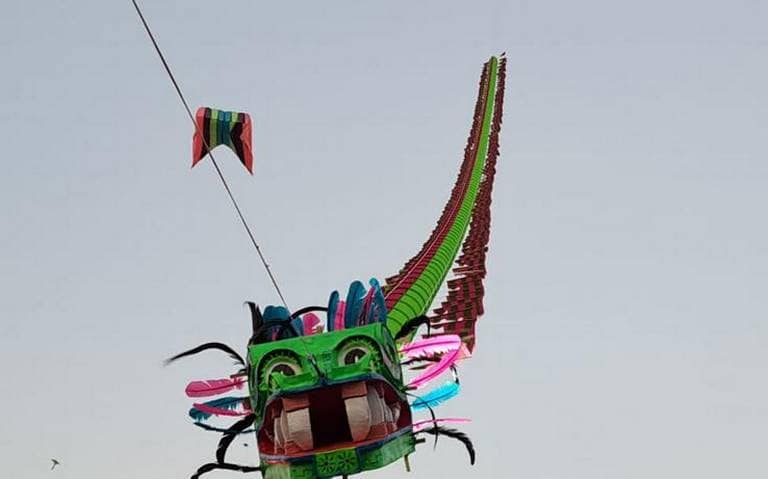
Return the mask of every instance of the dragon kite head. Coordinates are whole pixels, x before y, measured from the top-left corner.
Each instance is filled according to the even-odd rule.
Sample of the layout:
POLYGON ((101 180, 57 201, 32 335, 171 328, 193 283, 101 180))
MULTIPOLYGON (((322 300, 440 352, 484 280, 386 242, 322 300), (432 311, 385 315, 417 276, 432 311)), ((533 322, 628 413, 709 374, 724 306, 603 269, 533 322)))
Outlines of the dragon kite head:
POLYGON ((268 306, 262 315, 255 309, 254 334, 249 344, 247 359, 250 404, 253 412, 258 446, 265 478, 326 477, 352 474, 381 467, 412 452, 414 448, 411 413, 406 397, 399 357, 395 342, 385 323, 386 312, 380 287, 373 279, 368 293, 359 281, 352 284, 346 301, 340 301, 336 292, 331 295, 328 308, 306 308, 291 316, 284 307, 268 306), (314 311, 327 311, 326 332, 320 332, 314 311))
MULTIPOLYGON (((358 281, 352 282, 345 300, 340 300, 337 292, 332 293, 327 307, 315 306, 301 309, 291 314, 283 306, 267 306, 263 312, 250 301, 253 329, 245 359, 223 343, 207 343, 175 356, 170 361, 209 349, 225 351, 243 367, 228 379, 190 382, 185 391, 192 398, 216 396, 247 387, 247 396, 231 396, 195 403, 189 413, 199 427, 225 433, 217 449, 217 462, 204 465, 193 478, 211 469, 260 470, 267 479, 309 479, 345 476, 383 467, 401 458, 407 459, 421 440, 415 436, 440 422, 463 422, 456 419, 413 420, 413 412, 431 408, 457 395, 459 386, 453 363, 470 355, 457 335, 432 335, 422 340, 403 340, 412 330, 400 328, 398 336, 393 337, 388 321, 385 297, 377 281, 371 278, 368 290, 358 281), (236 435, 255 432, 261 464, 257 469, 225 462, 226 450, 236 435), (454 372, 454 380, 422 396, 412 392, 450 369, 454 372), (228 429, 220 429, 205 423, 213 416, 244 416, 228 429), (403 375, 403 364, 423 372, 406 383, 403 375), (325 312, 326 320, 324 326, 316 312, 325 312), (417 399, 409 403, 408 395, 417 399)), ((416 330, 424 321, 413 321, 416 330)))

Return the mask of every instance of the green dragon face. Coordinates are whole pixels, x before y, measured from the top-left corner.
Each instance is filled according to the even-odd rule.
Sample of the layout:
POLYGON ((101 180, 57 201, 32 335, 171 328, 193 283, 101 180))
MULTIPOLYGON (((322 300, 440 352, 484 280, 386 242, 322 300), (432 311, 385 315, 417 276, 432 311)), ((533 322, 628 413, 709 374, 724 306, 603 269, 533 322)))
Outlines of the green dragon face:
POLYGON ((256 418, 257 440, 266 478, 329 477, 378 468, 413 451, 411 412, 405 396, 401 369, 394 340, 383 322, 347 329, 250 345, 248 349, 250 400, 256 418))

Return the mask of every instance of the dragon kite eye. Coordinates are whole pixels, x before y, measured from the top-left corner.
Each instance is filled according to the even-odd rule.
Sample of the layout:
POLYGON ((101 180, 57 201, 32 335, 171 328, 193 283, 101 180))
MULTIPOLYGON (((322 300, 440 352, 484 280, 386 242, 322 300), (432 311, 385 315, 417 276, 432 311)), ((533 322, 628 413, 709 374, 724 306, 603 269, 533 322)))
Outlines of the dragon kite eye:
POLYGON ((268 377, 276 373, 279 373, 287 377, 296 375, 300 373, 300 368, 298 364, 294 362, 286 360, 281 360, 270 365, 267 371, 267 375, 268 377))
POLYGON ((356 345, 342 351, 339 357, 339 365, 350 365, 355 364, 359 362, 369 353, 368 349, 360 345, 356 345))

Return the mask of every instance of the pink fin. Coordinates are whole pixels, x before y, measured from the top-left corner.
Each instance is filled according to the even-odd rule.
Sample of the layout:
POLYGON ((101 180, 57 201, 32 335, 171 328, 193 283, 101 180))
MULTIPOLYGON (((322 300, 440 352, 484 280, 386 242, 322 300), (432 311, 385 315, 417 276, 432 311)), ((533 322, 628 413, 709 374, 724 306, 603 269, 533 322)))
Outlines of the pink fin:
POLYGON ((459 352, 459 356, 458 360, 461 360, 471 358, 472 354, 468 348, 466 344, 467 343, 462 342, 459 352))
POLYGON ((303 315, 302 320, 303 322, 305 335, 309 335, 318 334, 322 332, 322 326, 320 318, 312 312, 310 312, 303 315))
POLYGON ((419 376, 409 383, 408 386, 418 388, 436 378, 451 367, 459 358, 460 349, 458 347, 455 349, 445 354, 441 357, 440 361, 432 365, 428 368, 419 376))
POLYGON ((435 420, 430 419, 416 422, 413 423, 413 432, 415 433, 420 431, 433 425, 444 423, 459 424, 463 424, 470 423, 472 420, 465 418, 439 418, 435 420))
POLYGON ((361 315, 363 319, 359 323, 359 325, 364 325, 370 323, 369 313, 375 292, 375 288, 371 287, 364 298, 363 303, 361 315))
POLYGON ((334 319, 334 330, 336 331, 343 330, 345 323, 344 319, 346 307, 346 301, 340 300, 336 312, 336 316, 334 319))
POLYGON ((216 379, 201 381, 194 381, 189 383, 185 390, 187 397, 207 397, 222 394, 237 389, 241 389, 245 383, 245 378, 241 377, 236 377, 231 379, 216 379))
POLYGON ((459 350, 463 344, 460 337, 457 335, 449 334, 451 335, 442 335, 430 337, 422 340, 415 341, 401 348, 400 352, 411 358, 422 356, 432 356, 436 354, 459 350))

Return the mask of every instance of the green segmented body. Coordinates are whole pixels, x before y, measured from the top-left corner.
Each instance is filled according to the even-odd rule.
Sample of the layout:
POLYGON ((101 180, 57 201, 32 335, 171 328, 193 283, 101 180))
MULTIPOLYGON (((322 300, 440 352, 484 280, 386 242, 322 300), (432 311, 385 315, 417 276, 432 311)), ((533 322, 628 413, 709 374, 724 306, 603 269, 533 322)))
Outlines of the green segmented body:
MULTIPOLYGON (((387 305, 388 309, 387 324, 394 335, 409 320, 426 313, 446 278, 457 256, 470 224, 477 195, 484 175, 497 91, 498 61, 497 57, 492 57, 486 66, 485 84, 481 86, 480 100, 484 106, 480 132, 477 138, 475 157, 465 158, 473 162, 471 174, 463 194, 460 198, 453 198, 453 206, 449 203, 448 207, 458 208, 457 214, 449 216, 448 221, 439 223, 436 230, 448 230, 439 243, 426 244, 415 263, 394 277, 395 282, 387 280, 387 305)), ((456 188, 463 186, 457 184, 456 188)))

